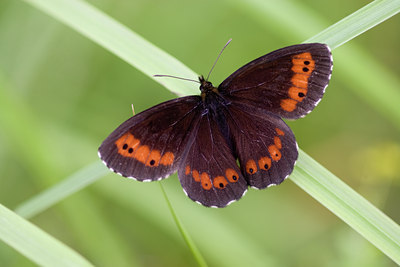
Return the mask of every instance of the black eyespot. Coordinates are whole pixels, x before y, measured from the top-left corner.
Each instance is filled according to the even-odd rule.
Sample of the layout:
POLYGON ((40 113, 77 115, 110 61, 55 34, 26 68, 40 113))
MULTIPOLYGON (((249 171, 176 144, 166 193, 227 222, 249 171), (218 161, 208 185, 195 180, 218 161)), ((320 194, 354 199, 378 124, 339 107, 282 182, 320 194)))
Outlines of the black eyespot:
POLYGON ((303 62, 305 65, 309 65, 311 63, 309 61, 305 61, 303 62))
POLYGON ((129 147, 128 146, 127 144, 124 144, 122 148, 125 150, 129 147))
POLYGON ((133 152, 133 148, 129 148, 128 153, 132 153, 133 152))
POLYGON ((232 178, 232 179, 236 181, 237 180, 237 176, 233 175, 232 178))
POLYGON ((154 165, 155 164, 155 160, 151 160, 150 163, 150 165, 154 165))
POLYGON ((270 168, 269 167, 268 164, 265 164, 264 167, 266 169, 270 168))
POLYGON ((224 184, 222 183, 220 183, 219 186, 220 188, 224 188, 224 184))
POLYGON ((308 72, 310 70, 306 67, 304 67, 303 70, 304 72, 308 72))
POLYGON ((306 95, 304 93, 300 92, 298 94, 299 97, 304 97, 306 95))
POLYGON ((249 172, 252 173, 253 173, 254 170, 251 168, 249 168, 249 172))

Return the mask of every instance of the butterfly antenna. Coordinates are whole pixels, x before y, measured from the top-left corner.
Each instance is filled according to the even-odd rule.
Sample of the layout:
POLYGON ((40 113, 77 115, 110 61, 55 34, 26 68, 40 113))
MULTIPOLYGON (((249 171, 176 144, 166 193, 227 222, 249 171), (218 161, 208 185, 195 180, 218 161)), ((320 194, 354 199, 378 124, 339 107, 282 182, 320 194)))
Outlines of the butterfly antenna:
POLYGON ((174 78, 182 80, 190 81, 198 83, 200 83, 199 81, 191 79, 179 77, 170 75, 153 75, 153 77, 165 77, 174 78))
POLYGON ((224 50, 232 40, 232 38, 230 38, 226 44, 224 46, 218 55, 217 58, 214 63, 207 76, 206 81, 208 81, 210 75, 215 66, 221 55, 224 50))

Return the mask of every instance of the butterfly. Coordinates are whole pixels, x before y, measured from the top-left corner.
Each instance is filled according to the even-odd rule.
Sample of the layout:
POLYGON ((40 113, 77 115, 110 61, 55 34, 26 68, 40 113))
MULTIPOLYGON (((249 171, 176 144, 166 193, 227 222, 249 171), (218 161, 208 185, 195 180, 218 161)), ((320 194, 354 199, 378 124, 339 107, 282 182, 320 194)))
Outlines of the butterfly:
POLYGON ((156 181, 167 177, 177 171, 180 182, 186 195, 195 202, 210 207, 224 207, 241 198, 249 187, 261 189, 280 184, 291 174, 298 156, 298 147, 294 134, 282 119, 297 119, 303 117, 313 110, 320 101, 330 80, 332 69, 332 56, 328 45, 317 43, 309 43, 285 47, 255 59, 237 70, 216 87, 201 75, 199 78, 201 94, 182 97, 164 102, 135 115, 124 122, 106 138, 99 148, 99 156, 109 169, 125 177, 144 182, 156 181))

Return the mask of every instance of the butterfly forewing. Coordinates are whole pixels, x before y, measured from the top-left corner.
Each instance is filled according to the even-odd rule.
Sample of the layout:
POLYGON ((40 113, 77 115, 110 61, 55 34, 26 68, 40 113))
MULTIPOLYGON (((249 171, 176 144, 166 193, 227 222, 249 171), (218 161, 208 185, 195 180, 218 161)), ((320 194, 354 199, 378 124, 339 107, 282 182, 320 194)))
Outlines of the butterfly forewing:
POLYGON ((189 143, 193 142, 194 136, 191 131, 196 128, 200 117, 200 108, 201 101, 199 96, 189 96, 168 101, 147 110, 132 117, 119 126, 101 145, 99 149, 99 153, 100 157, 111 170, 124 176, 142 181, 158 180, 167 176, 176 171, 189 143))
POLYGON ((218 207, 223 207, 240 198, 246 192, 248 185, 237 165, 232 149, 228 145, 219 128, 214 117, 208 113, 202 116, 196 138, 189 150, 185 159, 178 171, 178 175, 183 188, 187 195, 193 200, 205 206, 218 207))
POLYGON ((235 153, 239 159, 241 170, 249 185, 255 188, 260 189, 273 185, 280 184, 293 170, 295 162, 298 156, 297 146, 295 138, 291 130, 282 119, 271 113, 255 108, 250 109, 240 103, 232 102, 226 112, 226 120, 229 126, 229 131, 235 147, 235 153))
POLYGON ((330 79, 332 68, 332 59, 330 50, 327 45, 315 43, 290 46, 277 50, 259 58, 247 64, 239 69, 227 78, 218 88, 221 94, 232 100, 239 101, 250 106, 254 106, 265 109, 283 118, 296 119, 304 116, 310 112, 318 104, 322 97, 330 79))

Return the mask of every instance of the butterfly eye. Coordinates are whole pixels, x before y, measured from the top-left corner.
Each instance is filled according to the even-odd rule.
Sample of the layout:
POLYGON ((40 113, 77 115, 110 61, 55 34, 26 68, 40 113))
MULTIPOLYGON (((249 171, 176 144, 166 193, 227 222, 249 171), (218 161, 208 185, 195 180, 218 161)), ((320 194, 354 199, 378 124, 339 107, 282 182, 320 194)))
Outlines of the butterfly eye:
POLYGON ((228 183, 225 178, 225 177, 222 176, 218 176, 214 178, 213 183, 214 187, 221 189, 224 189, 228 183))
POLYGON ((256 173, 257 172, 257 168, 256 164, 254 160, 250 160, 248 161, 247 161, 246 165, 246 169, 247 173, 252 174, 256 173))
POLYGON ((268 157, 263 157, 259 159, 258 164, 260 167, 260 169, 265 170, 269 170, 271 166, 271 159, 268 157))
POLYGON ((270 152, 271 158, 275 161, 279 161, 281 158, 281 153, 277 147, 275 146, 277 145, 270 145, 268 148, 269 154, 270 152))
POLYGON ((226 176, 229 181, 230 182, 234 183, 238 181, 239 177, 238 173, 234 170, 229 168, 229 169, 226 170, 226 176))

